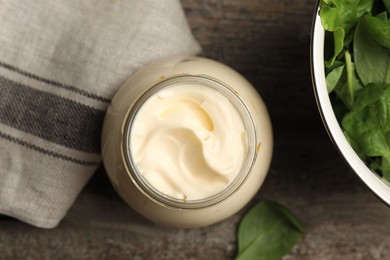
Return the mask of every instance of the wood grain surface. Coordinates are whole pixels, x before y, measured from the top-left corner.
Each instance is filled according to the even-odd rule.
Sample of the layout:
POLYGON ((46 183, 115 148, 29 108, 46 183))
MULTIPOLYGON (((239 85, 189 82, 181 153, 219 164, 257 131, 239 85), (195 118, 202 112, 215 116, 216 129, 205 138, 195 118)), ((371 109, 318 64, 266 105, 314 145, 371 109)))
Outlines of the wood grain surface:
POLYGON ((307 0, 181 0, 194 34, 203 47, 203 55, 223 62, 239 71, 255 85, 267 104, 273 121, 275 144, 274 155, 270 171, 265 183, 256 197, 245 209, 227 220, 209 227, 197 229, 181 229, 158 227, 138 215, 125 205, 112 189, 102 167, 96 174, 79 197, 65 219, 57 228, 50 230, 41 230, 7 217, 0 217, 0 259, 233 259, 237 249, 236 232, 239 221, 251 205, 262 199, 271 199, 282 203, 298 216, 306 226, 303 238, 284 259, 385 259, 390 257, 390 209, 374 196, 349 169, 336 151, 326 133, 318 114, 313 94, 310 73, 310 36, 312 19, 316 2, 307 0))

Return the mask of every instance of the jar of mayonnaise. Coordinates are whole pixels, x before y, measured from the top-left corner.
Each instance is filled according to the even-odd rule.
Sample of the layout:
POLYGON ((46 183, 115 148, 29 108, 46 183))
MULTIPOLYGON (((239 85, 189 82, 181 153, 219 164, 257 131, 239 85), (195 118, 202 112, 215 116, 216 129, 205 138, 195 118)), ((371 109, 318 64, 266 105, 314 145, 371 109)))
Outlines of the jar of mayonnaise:
POLYGON ((252 199, 262 184, 268 171, 272 155, 273 141, 271 123, 265 104, 253 86, 234 70, 218 62, 198 57, 176 57, 159 61, 138 71, 118 90, 107 111, 102 132, 102 152, 105 169, 116 191, 137 212, 154 222, 163 225, 181 227, 200 227, 218 222, 236 213, 252 199))

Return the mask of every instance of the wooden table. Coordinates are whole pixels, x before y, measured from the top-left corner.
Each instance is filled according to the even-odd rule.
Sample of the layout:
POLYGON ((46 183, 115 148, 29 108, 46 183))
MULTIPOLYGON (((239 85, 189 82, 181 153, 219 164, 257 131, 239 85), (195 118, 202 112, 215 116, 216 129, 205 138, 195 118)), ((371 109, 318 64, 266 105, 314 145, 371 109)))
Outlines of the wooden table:
MULTIPOLYGON (((267 104, 273 121, 275 138, 275 150, 272 165, 265 183, 252 204, 262 199, 272 199, 284 204, 306 224, 305 236, 285 259, 384 259, 390 257, 390 209, 372 194, 349 169, 339 155, 326 134, 318 113, 313 94, 310 74, 309 57, 311 24, 316 1, 302 0, 181 0, 195 36, 203 46, 203 55, 224 62, 239 71, 255 85, 267 104)), ((236 253, 236 228, 243 214, 250 206, 227 220, 210 227, 190 230, 157 227, 138 215, 122 202, 111 187, 101 168, 85 189, 58 228, 51 230, 41 230, 9 218, 0 218, 0 259, 197 259, 233 259, 236 253)))

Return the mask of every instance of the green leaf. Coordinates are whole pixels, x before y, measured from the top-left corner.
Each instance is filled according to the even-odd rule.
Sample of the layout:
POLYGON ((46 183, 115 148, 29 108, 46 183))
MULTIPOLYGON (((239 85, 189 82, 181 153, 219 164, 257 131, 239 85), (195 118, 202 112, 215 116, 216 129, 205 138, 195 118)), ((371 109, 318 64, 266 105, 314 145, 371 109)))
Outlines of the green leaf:
POLYGON ((383 3, 388 13, 390 13, 390 0, 383 0, 383 3))
POLYGON ((281 258, 290 251, 295 244, 300 240, 303 232, 303 226, 299 220, 287 209, 278 203, 271 201, 262 201, 250 210, 244 217, 239 226, 238 233, 238 253, 237 260, 256 259, 276 260, 281 258))
POLYGON ((339 82, 344 70, 345 66, 346 65, 342 65, 333 69, 326 77, 326 82, 328 93, 331 93, 337 85, 339 82))
POLYGON ((387 48, 390 48, 390 24, 388 20, 387 19, 387 12, 380 14, 376 17, 374 17, 370 15, 366 15, 362 17, 362 23, 366 30, 370 35, 373 39, 383 46, 387 48))
POLYGON ((325 70, 327 87, 335 114, 343 129, 344 134, 354 150, 371 169, 382 175, 384 179, 390 180, 390 119, 390 102, 388 86, 390 85, 390 22, 388 18, 390 11, 390 0, 320 0, 320 11, 321 21, 325 30, 324 55, 325 70), (341 69, 340 61, 345 65, 341 69))
POLYGON ((333 31, 334 48, 332 57, 328 60, 326 61, 325 62, 326 67, 331 67, 339 54, 341 53, 343 49, 344 43, 345 32, 343 28, 339 28, 333 31))
POLYGON ((320 15, 323 26, 325 30, 332 31, 338 30, 339 28, 343 28, 346 35, 354 27, 358 19, 365 14, 370 12, 373 6, 374 0, 320 0, 320 15))
POLYGON ((345 65, 344 62, 340 61, 335 61, 331 67, 327 68, 326 69, 326 75, 328 75, 332 70, 345 65))
POLYGON ((357 94, 363 87, 360 81, 357 76, 354 63, 352 61, 351 56, 348 50, 345 53, 345 65, 346 67, 345 74, 343 74, 338 83, 335 88, 335 91, 339 97, 344 103, 347 108, 351 109, 354 103, 357 94))
POLYGON ((352 144, 359 153, 363 153, 367 156, 372 157, 382 157, 382 163, 381 170, 384 177, 388 180, 390 180, 390 111, 390 84, 369 84, 361 90, 351 111, 345 115, 342 121, 342 126, 347 134, 348 138, 352 140, 352 144))
POLYGON ((351 31, 356 24, 359 18, 365 14, 370 12, 373 6, 374 0, 320 0, 320 9, 319 13, 320 15, 323 28, 327 31, 333 32, 333 53, 330 59, 326 60, 325 63, 326 67, 331 67, 338 56, 342 53, 343 47, 351 42, 351 38, 353 34, 351 31))
POLYGON ((350 144, 353 149, 357 154, 363 161, 367 160, 368 157, 366 155, 361 149, 359 145, 349 136, 348 131, 347 133, 344 129, 343 133, 346 138, 350 144))
POLYGON ((383 21, 387 21, 388 17, 388 15, 386 11, 385 11, 381 13, 380 13, 377 15, 375 17, 383 21))
POLYGON ((360 19, 358 23, 355 31, 354 38, 354 46, 353 50, 354 54, 354 60, 357 72, 358 75, 364 85, 371 83, 380 84, 386 83, 390 83, 390 53, 389 49, 385 48, 372 38, 364 25, 365 21, 364 19, 360 19))

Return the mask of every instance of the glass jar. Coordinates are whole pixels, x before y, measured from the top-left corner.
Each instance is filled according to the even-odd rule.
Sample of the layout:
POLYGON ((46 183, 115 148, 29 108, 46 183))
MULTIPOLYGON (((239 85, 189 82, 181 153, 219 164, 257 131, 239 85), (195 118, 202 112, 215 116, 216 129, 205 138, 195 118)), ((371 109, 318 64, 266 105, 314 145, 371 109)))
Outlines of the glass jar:
MULTIPOLYGON (((125 202, 142 215, 154 222, 163 225, 181 227, 198 227, 210 225, 231 216, 247 204, 257 192, 267 175, 272 155, 273 141, 271 123, 266 107, 264 103, 252 85, 234 70, 222 64, 212 60, 198 57, 172 57, 147 66, 136 73, 120 88, 114 97, 107 111, 102 132, 102 153, 104 165, 108 175, 115 189, 125 202), (197 198, 185 197, 175 197, 164 191, 159 187, 159 180, 152 182, 141 171, 134 154, 132 138, 137 119, 149 100, 163 91, 171 88, 176 91, 175 86, 184 89, 199 85, 199 92, 209 89, 218 93, 217 98, 226 99, 232 106, 241 120, 245 133, 242 143, 246 144, 243 150, 243 160, 236 175, 222 188, 218 186, 213 193, 209 193, 202 197, 202 191, 197 198)), ((185 187, 191 187, 192 183, 182 183, 185 194, 185 187)), ((199 184, 193 183, 194 188, 199 184)), ((147 119, 140 118, 140 122, 147 119)), ((212 190, 214 186, 210 183, 212 190)), ((164 147, 160 147, 164 152, 164 147)))

